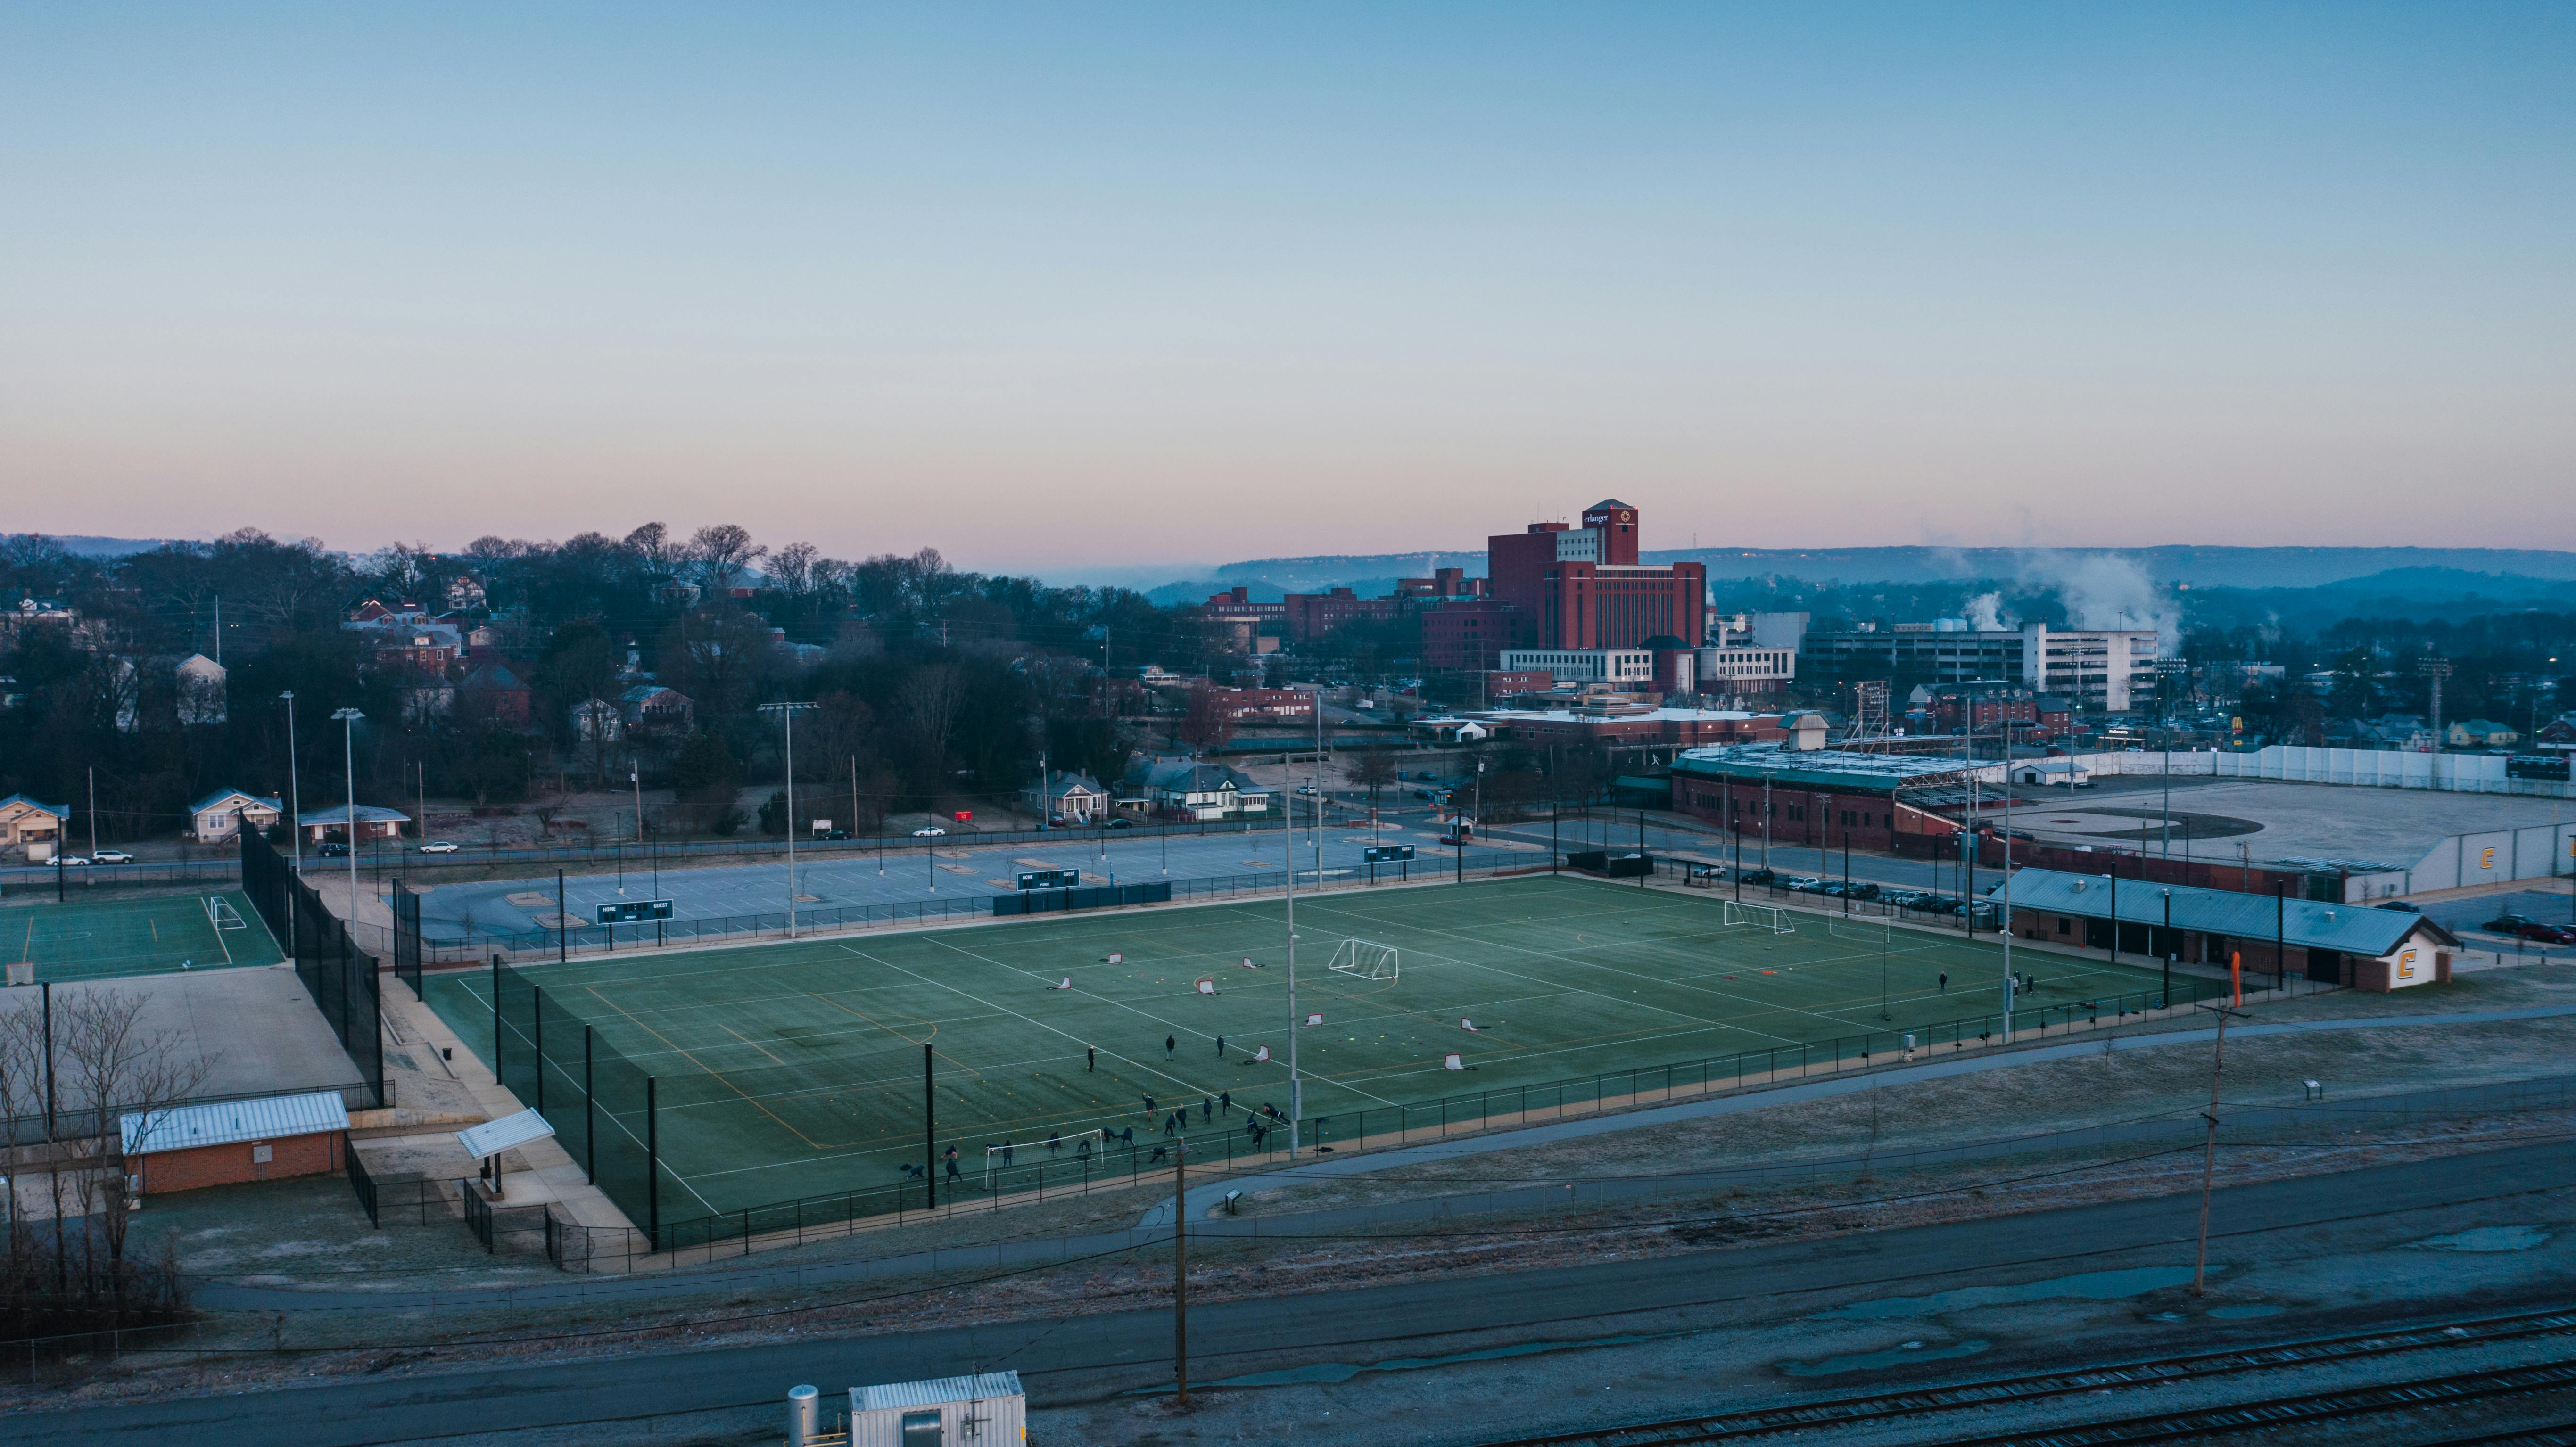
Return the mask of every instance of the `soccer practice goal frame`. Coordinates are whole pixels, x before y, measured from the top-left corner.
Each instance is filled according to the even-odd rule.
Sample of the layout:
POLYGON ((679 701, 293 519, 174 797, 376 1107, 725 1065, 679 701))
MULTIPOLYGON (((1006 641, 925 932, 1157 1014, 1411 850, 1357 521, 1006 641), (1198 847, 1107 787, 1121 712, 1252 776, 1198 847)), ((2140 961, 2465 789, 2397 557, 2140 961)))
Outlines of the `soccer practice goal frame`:
POLYGON ((1105 1159, 1109 1136, 1104 1128, 1095 1127, 1060 1133, 1055 1137, 1056 1151, 1049 1153, 1046 1140, 989 1145, 985 1148, 984 1188, 988 1193, 996 1189, 997 1177, 1007 1169, 1017 1169, 1020 1155, 1026 1155, 1032 1164, 1050 1161, 1078 1160, 1081 1156, 1081 1142, 1091 1142, 1093 1160, 1105 1159))
POLYGON ((247 923, 229 901, 220 896, 208 896, 205 902, 210 924, 217 931, 244 929, 247 923))
POLYGON ((1328 967, 1331 971, 1350 974, 1363 979, 1392 981, 1400 978, 1398 947, 1356 938, 1346 938, 1337 948, 1328 967))
POLYGON ((1775 934, 1795 934, 1788 911, 1778 906, 1747 904, 1727 899, 1723 904, 1722 925, 1727 926, 1749 926, 1775 934))

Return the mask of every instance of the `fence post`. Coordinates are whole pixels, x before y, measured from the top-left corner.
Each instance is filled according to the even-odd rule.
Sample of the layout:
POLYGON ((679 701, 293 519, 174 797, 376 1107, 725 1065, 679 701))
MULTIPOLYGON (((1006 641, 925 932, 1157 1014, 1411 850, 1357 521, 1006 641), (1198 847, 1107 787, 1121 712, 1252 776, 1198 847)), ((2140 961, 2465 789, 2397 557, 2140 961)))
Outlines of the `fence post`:
POLYGON ((542 1114, 544 1108, 546 1061, 543 1050, 542 1026, 543 1000, 541 988, 531 986, 533 1042, 535 1056, 535 1086, 533 1106, 542 1114))
POLYGON ((595 1184, 595 1148, 596 1138, 592 1059, 592 1027, 586 1023, 583 1028, 585 1143, 584 1169, 587 1183, 595 1184))
POLYGON ((502 986, 502 956, 498 951, 491 956, 492 974, 492 1004, 494 1047, 492 1057, 492 1067, 497 1085, 505 1080, 502 1064, 503 1059, 501 994, 502 986))
POLYGON ((657 1077, 648 1076, 646 1083, 648 1175, 647 1182, 648 1246, 659 1252, 660 1223, 659 1218, 657 1077))

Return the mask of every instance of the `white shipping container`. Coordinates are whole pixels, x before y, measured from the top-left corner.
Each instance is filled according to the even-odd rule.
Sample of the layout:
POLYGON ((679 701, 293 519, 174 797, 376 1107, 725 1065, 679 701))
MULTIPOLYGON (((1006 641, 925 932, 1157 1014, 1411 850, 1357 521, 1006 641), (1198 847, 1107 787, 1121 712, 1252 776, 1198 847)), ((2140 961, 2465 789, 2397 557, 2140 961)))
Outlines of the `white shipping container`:
POLYGON ((1021 1447, 1025 1442, 1025 1396, 1016 1371, 1010 1371, 850 1389, 850 1447, 1021 1447))

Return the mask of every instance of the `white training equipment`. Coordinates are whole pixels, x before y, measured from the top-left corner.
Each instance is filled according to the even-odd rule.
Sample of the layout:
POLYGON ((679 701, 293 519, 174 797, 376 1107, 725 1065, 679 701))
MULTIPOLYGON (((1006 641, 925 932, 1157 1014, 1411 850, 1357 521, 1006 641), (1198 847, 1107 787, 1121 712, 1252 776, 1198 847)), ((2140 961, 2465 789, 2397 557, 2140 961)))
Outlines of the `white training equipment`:
POLYGON ((211 924, 218 930, 232 930, 246 928, 245 922, 230 902, 220 897, 207 897, 206 904, 211 924))
POLYGON ((10 986, 35 985, 35 967, 32 961, 8 962, 6 969, 6 984, 10 986))
POLYGON ((1319 1013, 1310 1013, 1306 1018, 1305 1024, 1309 1026, 1321 1026, 1324 1022, 1324 1016, 1319 1013))
POLYGON ((1478 1028, 1469 1019, 1462 1017, 1459 1022, 1460 1028, 1471 1033, 1476 1032, 1478 1028))
POLYGON ((1728 899, 1722 906, 1722 924, 1727 926, 1748 925, 1776 934, 1795 933, 1788 912, 1780 907, 1743 904, 1728 899))
MULTIPOLYGON (((1004 1153, 1009 1151, 1014 1157, 1008 1164, 1016 1166, 1018 1154, 1027 1153, 1035 1160, 1049 1159, 1045 1141, 1017 1142, 1008 1145, 992 1145, 985 1148, 984 1188, 989 1192, 995 1188, 997 1174, 1005 1167, 1004 1153)), ((1051 1158, 1060 1162, 1080 1158, 1080 1142, 1091 1139, 1095 1158, 1105 1156, 1108 1142, 1105 1128, 1091 1128, 1063 1134, 1059 1139, 1059 1151, 1051 1158)))
POLYGON ((1242 962, 1243 967, 1249 969, 1254 969, 1259 968, 1250 957, 1243 957, 1242 962))
POLYGON ((1265 1045, 1257 1049, 1256 1053, 1252 1058, 1252 1063, 1268 1063, 1271 1058, 1269 1048, 1265 1045))
POLYGON ((1452 1053, 1445 1056, 1444 1068, 1453 1071, 1464 1070, 1460 1054, 1452 1053))
POLYGON ((1214 978, 1201 978, 1196 983, 1196 989, 1199 994, 1214 996, 1217 992, 1214 978))
POLYGON ((1338 946, 1329 966, 1332 971, 1352 974, 1361 978, 1376 980, 1397 980, 1399 976, 1398 948, 1350 937, 1338 946))
POLYGON ((1056 986, 1051 988, 1058 990, 1070 990, 1074 987, 1069 976, 1062 978, 1061 982, 1056 986))
POLYGON ((1107 958, 1107 963, 1114 964, 1119 964, 1123 963, 1123 953, 1111 953, 1107 958))

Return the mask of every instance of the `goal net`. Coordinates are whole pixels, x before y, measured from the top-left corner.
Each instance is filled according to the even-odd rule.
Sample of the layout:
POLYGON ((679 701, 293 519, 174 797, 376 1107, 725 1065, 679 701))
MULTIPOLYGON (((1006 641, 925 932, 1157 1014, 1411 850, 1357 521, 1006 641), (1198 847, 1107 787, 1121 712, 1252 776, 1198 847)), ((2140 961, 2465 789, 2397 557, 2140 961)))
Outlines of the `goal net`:
POLYGON ((245 921, 230 902, 220 897, 207 897, 206 904, 210 922, 216 930, 231 930, 245 928, 245 921))
POLYGON ((1731 901, 1724 901, 1722 923, 1727 926, 1747 926, 1777 934, 1795 933, 1787 911, 1777 906, 1747 904, 1731 901))
POLYGON ((6 984, 10 986, 32 985, 36 983, 35 964, 31 961, 14 961, 6 963, 6 984))
POLYGON ((1376 980, 1395 980, 1399 978, 1399 953, 1397 947, 1349 937, 1339 945, 1329 967, 1332 971, 1352 974, 1361 978, 1376 980))
POLYGON ((985 1155, 984 1189, 990 1192, 1003 1182, 1006 1172, 1048 1164, 1065 1164, 1099 1160, 1106 1151, 1107 1135, 1102 1127, 1061 1133, 1056 1137, 986 1146, 985 1155))

